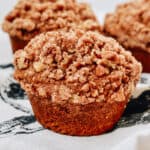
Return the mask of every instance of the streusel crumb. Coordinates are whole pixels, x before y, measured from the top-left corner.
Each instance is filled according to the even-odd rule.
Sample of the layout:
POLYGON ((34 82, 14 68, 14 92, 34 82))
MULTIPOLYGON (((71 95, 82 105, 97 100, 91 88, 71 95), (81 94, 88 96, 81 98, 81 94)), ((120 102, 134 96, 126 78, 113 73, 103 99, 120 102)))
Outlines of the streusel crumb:
POLYGON ((67 31, 71 29, 70 28, 74 29, 79 28, 87 31, 90 30, 101 32, 101 28, 96 18, 89 5, 85 3, 78 3, 74 1, 76 0, 20 0, 16 5, 14 9, 7 15, 3 24, 3 30, 9 33, 10 36, 20 38, 18 39, 25 40, 29 40, 36 35, 43 32, 50 31, 58 30, 62 29, 67 31))
POLYGON ((74 31, 66 32, 61 31, 59 32, 48 32, 40 35, 31 40, 24 50, 20 50, 15 53, 15 77, 21 84, 24 89, 29 93, 36 96, 48 98, 53 102, 60 103, 64 101, 68 101, 74 103, 86 104, 88 103, 106 101, 112 102, 113 101, 125 101, 126 97, 129 97, 131 93, 134 89, 136 83, 139 79, 140 74, 141 70, 141 64, 137 62, 130 52, 124 50, 115 40, 106 37, 95 32, 86 32, 79 30, 74 31))
POLYGON ((104 28, 105 32, 114 37, 126 48, 131 49, 141 49, 150 53, 150 0, 133 0, 135 1, 128 2, 124 4, 119 5, 114 13, 110 14, 109 14, 106 16, 104 28))

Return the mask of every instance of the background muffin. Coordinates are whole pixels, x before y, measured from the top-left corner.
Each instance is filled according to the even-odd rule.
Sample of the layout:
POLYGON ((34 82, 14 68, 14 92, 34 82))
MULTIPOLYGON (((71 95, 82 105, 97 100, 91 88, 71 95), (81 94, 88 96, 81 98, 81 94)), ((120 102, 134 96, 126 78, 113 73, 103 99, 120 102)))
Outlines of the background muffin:
POLYGON ((107 38, 95 32, 85 32, 76 30, 78 31, 63 32, 65 31, 55 32, 48 32, 35 37, 28 44, 23 50, 18 50, 15 54, 15 58, 14 62, 15 66, 15 72, 14 76, 20 83, 23 89, 27 92, 34 112, 37 119, 45 128, 48 128, 60 133, 72 135, 96 135, 110 130, 118 120, 122 114, 139 78, 141 70, 141 66, 130 53, 126 51, 114 40, 110 38, 107 38))
POLYGON ((23 48, 29 41, 32 38, 36 35, 43 32, 57 30, 62 29, 67 31, 71 28, 80 28, 84 30, 88 30, 101 31, 100 25, 99 24, 96 18, 91 9, 87 4, 83 3, 78 3, 73 0, 57 0, 50 2, 52 1, 46 0, 20 0, 16 5, 14 9, 7 15, 3 24, 3 30, 9 34, 11 39, 12 45, 14 51, 18 49, 23 48))
POLYGON ((142 62, 144 72, 150 72, 150 65, 148 65, 148 64, 150 60, 150 1, 148 0, 137 0, 135 1, 134 1, 119 5, 114 13, 110 14, 107 15, 105 21, 104 30, 106 34, 115 38, 127 49, 131 50, 133 54, 138 60, 142 62))

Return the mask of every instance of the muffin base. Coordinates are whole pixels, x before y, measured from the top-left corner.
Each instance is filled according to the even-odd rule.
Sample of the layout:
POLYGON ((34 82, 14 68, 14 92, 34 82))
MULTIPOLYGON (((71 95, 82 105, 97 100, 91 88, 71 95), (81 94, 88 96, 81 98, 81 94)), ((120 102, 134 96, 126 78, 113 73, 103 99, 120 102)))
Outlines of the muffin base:
POLYGON ((51 102, 49 99, 40 98, 36 97, 33 95, 29 95, 30 101, 36 118, 44 127, 52 130, 59 133, 63 134, 81 136, 88 136, 101 134, 112 129, 116 122, 118 121, 122 114, 126 106, 127 101, 121 102, 115 102, 115 101, 111 103, 107 102, 96 102, 88 104, 83 105, 77 104, 65 103, 59 104, 51 102))
POLYGON ((20 49, 23 49, 27 44, 29 41, 25 40, 27 41, 23 40, 22 40, 16 37, 12 37, 10 36, 11 45, 12 47, 13 53, 16 53, 14 52, 20 49))
POLYGON ((143 68, 143 72, 150 73, 150 63, 149 65, 150 59, 150 53, 138 48, 134 48, 130 49, 130 50, 135 58, 142 63, 143 68))

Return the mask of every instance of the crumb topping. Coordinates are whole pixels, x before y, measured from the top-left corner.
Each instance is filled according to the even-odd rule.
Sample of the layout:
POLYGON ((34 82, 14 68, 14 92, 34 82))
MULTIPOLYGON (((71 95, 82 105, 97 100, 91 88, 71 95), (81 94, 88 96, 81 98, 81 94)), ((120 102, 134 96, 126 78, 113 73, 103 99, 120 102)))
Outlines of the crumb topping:
POLYGON ((114 13, 110 14, 107 15, 105 21, 104 29, 108 34, 113 36, 114 37, 122 44, 127 48, 138 48, 146 51, 150 53, 150 1, 148 0, 136 0, 123 4, 119 5, 114 13))
POLYGON ((14 9, 7 15, 3 24, 3 30, 9 33, 11 35, 9 36, 14 36, 19 38, 23 40, 29 40, 32 38, 36 35, 43 32, 63 29, 63 30, 67 31, 71 28, 74 29, 79 28, 88 31, 88 30, 101 31, 100 25, 99 24, 94 14, 88 4, 84 3, 78 3, 73 0, 28 0, 30 1, 24 0, 20 0, 16 5, 14 9))
POLYGON ((27 93, 33 94, 37 96, 44 97, 48 98, 54 102, 70 102, 74 103, 85 104, 94 102, 109 101, 125 101, 127 96, 128 98, 134 89, 135 85, 139 78, 141 71, 141 64, 137 62, 130 52, 124 50, 115 40, 106 37, 95 32, 90 31, 86 33, 80 30, 66 32, 62 31, 56 32, 49 32, 41 34, 30 41, 26 47, 22 50, 18 50, 15 54, 14 65, 15 63, 15 72, 14 77, 20 82, 22 87, 26 90, 27 93))

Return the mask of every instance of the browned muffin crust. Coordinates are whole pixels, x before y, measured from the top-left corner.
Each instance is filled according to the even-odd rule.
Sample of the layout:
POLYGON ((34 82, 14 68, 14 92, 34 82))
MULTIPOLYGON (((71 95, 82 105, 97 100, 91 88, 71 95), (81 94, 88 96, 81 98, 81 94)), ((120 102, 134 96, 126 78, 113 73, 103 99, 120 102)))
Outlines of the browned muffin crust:
POLYGON ((23 40, 28 41, 36 35, 43 32, 62 29, 67 30, 71 28, 78 28, 76 27, 86 30, 90 30, 101 31, 101 28, 94 14, 88 4, 82 3, 78 3, 73 0, 42 0, 20 0, 16 5, 14 9, 7 15, 3 24, 3 30, 9 33, 10 37, 16 37, 19 39, 23 40))
POLYGON ((112 101, 118 97, 117 100, 121 101, 125 100, 126 95, 125 94, 126 92, 130 92, 139 78, 139 74, 141 70, 140 64, 131 56, 130 52, 125 51, 117 42, 110 38, 107 38, 101 35, 97 34, 93 32, 89 32, 85 33, 81 31, 72 32, 72 31, 67 33, 63 32, 49 32, 36 37, 26 46, 24 50, 20 50, 15 53, 15 65, 16 67, 15 78, 20 81, 24 89, 28 92, 37 96, 44 97, 51 97, 52 102, 71 101, 74 103, 89 103, 93 102, 107 100, 112 101), (128 83, 128 87, 124 86, 128 83))
POLYGON ((66 32, 62 31, 43 33, 31 40, 23 50, 18 50, 15 54, 15 72, 14 76, 21 84, 29 96, 35 116, 44 127, 52 129, 57 132, 73 135, 94 135, 99 134, 111 129, 116 122, 120 117, 125 108, 130 96, 134 89, 136 84, 139 79, 141 70, 141 64, 137 62, 130 52, 126 51, 114 40, 103 36, 95 32, 85 32, 80 30, 66 32))
POLYGON ((104 102, 104 101, 100 103, 98 102, 91 103, 84 105, 78 104, 66 103, 60 104, 51 102, 49 99, 41 98, 33 96, 35 95, 30 95, 29 98, 36 118, 44 127, 52 130, 59 133, 64 134, 83 136, 88 136, 101 134, 112 129, 115 124, 120 118, 126 106, 129 97, 127 97, 126 101, 118 102, 115 101, 111 103, 104 102))
POLYGON ((136 49, 144 50, 145 51, 149 53, 150 53, 150 1, 148 0, 133 0, 135 1, 128 2, 124 4, 119 5, 114 13, 108 14, 106 17, 105 21, 104 30, 107 34, 112 36, 116 38, 125 48, 130 49, 136 51, 136 49))

